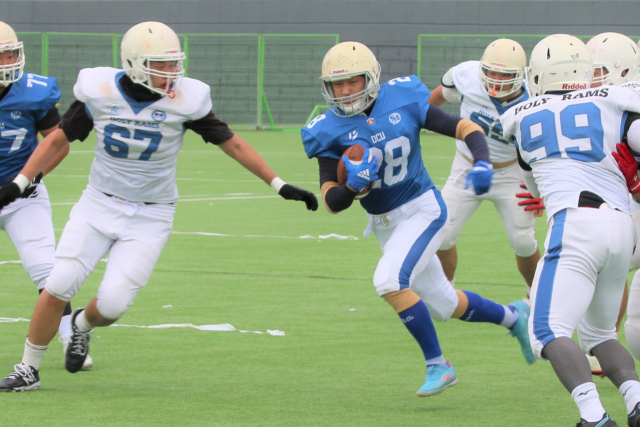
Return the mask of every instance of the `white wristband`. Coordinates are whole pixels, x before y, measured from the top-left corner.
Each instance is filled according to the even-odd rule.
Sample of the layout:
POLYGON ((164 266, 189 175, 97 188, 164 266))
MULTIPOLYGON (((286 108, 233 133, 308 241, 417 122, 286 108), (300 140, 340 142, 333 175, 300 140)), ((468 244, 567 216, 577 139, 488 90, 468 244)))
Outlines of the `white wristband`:
POLYGON ((278 177, 276 177, 271 181, 270 185, 274 190, 275 192, 279 194, 280 189, 287 183, 278 177))
POLYGON ((30 181, 25 175, 21 174, 20 174, 16 176, 16 178, 12 181, 17 184, 20 189, 20 190, 21 195, 28 186, 29 186, 30 182, 30 181))

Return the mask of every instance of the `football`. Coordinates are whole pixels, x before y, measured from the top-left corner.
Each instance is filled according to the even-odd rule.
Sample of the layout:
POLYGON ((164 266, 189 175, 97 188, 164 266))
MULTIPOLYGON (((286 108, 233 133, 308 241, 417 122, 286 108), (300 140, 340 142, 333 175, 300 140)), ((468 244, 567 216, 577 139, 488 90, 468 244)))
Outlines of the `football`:
MULTIPOLYGON (((360 164, 362 161, 362 159, 365 149, 362 145, 356 144, 344 151, 343 155, 347 157, 351 163, 356 164, 360 164)), ((341 156, 338 166, 337 172, 339 185, 344 185, 347 180, 347 172, 343 161, 341 156)), ((356 195, 356 199, 360 199, 366 196, 371 190, 373 183, 372 183, 356 195)), ((372 160, 373 155, 370 150, 369 155, 369 160, 372 160)))

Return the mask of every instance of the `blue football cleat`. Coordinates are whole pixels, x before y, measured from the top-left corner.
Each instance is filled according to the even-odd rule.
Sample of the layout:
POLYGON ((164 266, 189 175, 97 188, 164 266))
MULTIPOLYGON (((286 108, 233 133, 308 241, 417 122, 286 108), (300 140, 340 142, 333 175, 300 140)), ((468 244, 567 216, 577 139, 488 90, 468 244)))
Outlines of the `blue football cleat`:
POLYGON ((609 415, 605 413, 601 420, 593 422, 588 422, 582 418, 576 425, 576 427, 620 427, 613 419, 611 419, 609 415))
POLYGON ((454 386, 458 383, 457 377, 454 369, 448 361, 446 364, 430 365, 427 368, 425 383, 416 393, 417 396, 423 397, 435 395, 443 392, 446 388, 454 386))
POLYGON ((628 415, 628 426, 631 427, 640 427, 640 403, 637 403, 634 408, 632 412, 628 415))
POLYGON ((529 337, 528 328, 528 322, 530 313, 530 309, 528 304, 521 300, 518 300, 509 305, 513 307, 518 311, 518 319, 514 326, 510 330, 509 334, 517 338, 520 344, 522 352, 528 364, 532 364, 535 362, 536 358, 532 350, 529 337))

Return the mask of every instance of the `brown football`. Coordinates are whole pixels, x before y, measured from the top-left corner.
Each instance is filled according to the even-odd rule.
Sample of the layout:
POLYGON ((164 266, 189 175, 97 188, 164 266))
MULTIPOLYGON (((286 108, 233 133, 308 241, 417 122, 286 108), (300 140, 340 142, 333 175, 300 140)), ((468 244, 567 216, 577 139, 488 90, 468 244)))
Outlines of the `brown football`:
MULTIPOLYGON (((349 161, 355 164, 360 164, 366 147, 356 144, 344 151, 343 155, 348 157, 349 161)), ((344 185, 347 180, 347 172, 341 155, 338 166, 337 170, 338 180, 338 185, 344 185)), ((358 199, 365 197, 370 191, 372 187, 373 182, 355 196, 358 199)), ((369 158, 370 160, 373 156, 370 151, 369 158)))

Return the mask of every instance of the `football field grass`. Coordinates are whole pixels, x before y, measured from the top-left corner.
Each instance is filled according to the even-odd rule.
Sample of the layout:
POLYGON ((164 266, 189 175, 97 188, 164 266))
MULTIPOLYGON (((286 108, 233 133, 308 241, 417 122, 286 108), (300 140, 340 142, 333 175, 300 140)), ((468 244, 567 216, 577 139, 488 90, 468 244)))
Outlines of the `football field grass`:
MULTIPOLYGON (((64 368, 61 342, 51 342, 41 367, 41 391, 0 394, 0 426, 493 426, 573 426, 579 419, 576 407, 546 361, 527 366, 516 341, 501 326, 455 321, 436 324, 444 355, 455 366, 460 384, 435 397, 419 398, 414 395, 425 379, 422 352, 392 309, 376 293, 371 280, 381 252, 373 235, 365 240, 366 213, 357 203, 339 215, 329 214, 322 205, 317 212, 308 212, 302 203, 286 201, 215 147, 189 132, 178 161, 177 181, 181 196, 171 238, 148 284, 117 324, 132 325, 190 324, 199 325, 230 324, 239 330, 260 331, 265 334, 205 331, 188 328, 153 329, 114 327, 96 329, 90 352, 94 360, 94 370, 70 375, 64 368), (351 239, 321 238, 332 234, 355 237, 351 239), (284 331, 284 336, 269 335, 266 330, 284 331)), ((502 304, 524 297, 525 287, 494 205, 485 203, 466 225, 458 242, 459 260, 455 287, 473 291, 502 304)), ((319 192, 317 162, 306 158, 298 133, 240 132, 286 182, 319 192)), ((74 143, 67 159, 45 179, 52 203, 54 224, 58 238, 72 208, 86 185, 95 139, 74 143)), ((4 263, 0 265, 0 318, 30 318, 38 294, 20 264, 4 263)), ((436 185, 441 188, 449 172, 456 144, 449 138, 426 134, 421 138, 425 163, 436 185)), ((0 377, 7 375, 21 359, 28 322, 0 323, 0 377)), ((613 418, 626 426, 626 410, 618 390, 607 380, 595 379, 602 401, 613 418)), ((101 263, 71 303, 78 308, 96 295, 106 264, 101 263)), ((18 260, 17 253, 5 233, 0 234, 0 262, 18 260)), ((537 235, 541 249, 546 229, 545 218, 537 219, 537 235)))

